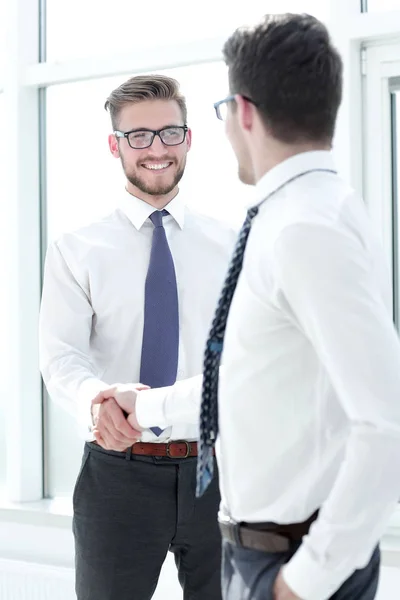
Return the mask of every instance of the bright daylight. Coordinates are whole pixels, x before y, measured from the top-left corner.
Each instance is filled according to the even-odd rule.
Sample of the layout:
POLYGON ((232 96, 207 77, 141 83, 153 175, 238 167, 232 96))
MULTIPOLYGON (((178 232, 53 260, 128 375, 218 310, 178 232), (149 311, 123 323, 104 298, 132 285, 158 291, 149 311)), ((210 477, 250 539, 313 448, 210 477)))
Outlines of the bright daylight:
POLYGON ((396 600, 400 589, 400 65, 400 0, 249 0, 245 2, 126 1, 0 0, 0 381, 0 600, 396 600))

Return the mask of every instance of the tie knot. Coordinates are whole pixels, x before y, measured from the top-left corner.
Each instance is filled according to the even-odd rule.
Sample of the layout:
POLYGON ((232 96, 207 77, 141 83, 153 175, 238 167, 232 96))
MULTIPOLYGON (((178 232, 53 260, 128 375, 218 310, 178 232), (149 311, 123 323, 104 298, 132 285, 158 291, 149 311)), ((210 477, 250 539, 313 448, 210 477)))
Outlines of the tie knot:
POLYGON ((150 219, 155 227, 161 227, 163 226, 162 221, 163 216, 169 215, 168 211, 164 210, 160 211, 156 210, 158 211, 154 211, 150 216, 150 219))

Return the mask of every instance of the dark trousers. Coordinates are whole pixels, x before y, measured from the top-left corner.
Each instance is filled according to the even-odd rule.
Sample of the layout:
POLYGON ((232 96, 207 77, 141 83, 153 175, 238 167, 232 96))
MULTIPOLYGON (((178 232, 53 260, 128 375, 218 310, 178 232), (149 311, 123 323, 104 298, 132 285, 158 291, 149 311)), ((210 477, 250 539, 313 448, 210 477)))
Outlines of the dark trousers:
POLYGON ((220 500, 217 476, 202 498, 195 499, 196 458, 176 459, 135 456, 123 453, 105 451, 95 444, 86 444, 82 464, 73 495, 74 512, 73 525, 76 561, 76 591, 78 600, 150 600, 156 588, 161 568, 169 549, 174 553, 184 600, 221 600, 220 568, 221 562, 221 539, 217 521, 217 514, 220 500))
MULTIPOLYGON (((280 569, 293 555, 300 545, 295 543, 288 553, 269 553, 237 547, 224 540, 223 547, 222 588, 224 600, 273 600, 273 589, 276 578, 280 569)), ((373 600, 376 595, 379 579, 380 553, 378 548, 376 548, 369 563, 365 568, 355 571, 352 575, 329 600, 373 600)))

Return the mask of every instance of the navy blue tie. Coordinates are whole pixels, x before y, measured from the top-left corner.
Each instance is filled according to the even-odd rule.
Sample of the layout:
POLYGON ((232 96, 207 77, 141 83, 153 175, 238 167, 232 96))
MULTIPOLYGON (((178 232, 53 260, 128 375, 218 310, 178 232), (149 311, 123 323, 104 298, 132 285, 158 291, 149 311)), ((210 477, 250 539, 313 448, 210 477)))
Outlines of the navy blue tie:
MULTIPOLYGON (((179 320, 177 287, 174 263, 168 243, 162 221, 162 217, 169 214, 166 210, 153 212, 150 217, 154 227, 149 265, 145 285, 144 323, 140 375, 140 382, 153 388, 173 385, 176 380, 178 361, 179 339, 179 320)), ((150 428, 158 436, 164 431, 158 427, 150 428)))
MULTIPOLYGON (((254 206, 248 210, 245 220, 239 235, 225 282, 221 294, 205 350, 202 400, 200 414, 200 434, 197 467, 197 484, 196 493, 198 497, 204 494, 213 477, 213 451, 218 433, 218 394, 219 370, 226 326, 229 311, 242 267, 245 250, 252 223, 259 210, 259 206, 254 206)), ((334 169, 322 168, 308 170, 293 177, 274 190, 263 202, 293 181, 310 173, 319 171, 323 172, 336 173, 334 169)))

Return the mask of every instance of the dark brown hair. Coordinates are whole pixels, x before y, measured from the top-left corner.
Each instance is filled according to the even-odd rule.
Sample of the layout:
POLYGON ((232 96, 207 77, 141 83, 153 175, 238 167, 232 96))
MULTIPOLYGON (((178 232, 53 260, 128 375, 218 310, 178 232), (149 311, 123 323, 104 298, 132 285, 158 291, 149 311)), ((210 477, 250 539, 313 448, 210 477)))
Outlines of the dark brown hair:
POLYGON ((162 75, 139 75, 131 78, 111 92, 105 103, 105 107, 110 113, 113 129, 118 129, 118 119, 121 109, 125 106, 132 103, 136 103, 147 100, 175 100, 181 109, 184 124, 186 125, 187 121, 187 110, 185 98, 180 92, 179 84, 175 79, 162 75))
POLYGON ((314 17, 306 14, 282 14, 280 15, 266 15, 260 23, 252 27, 238 28, 226 42, 223 51, 228 70, 231 93, 249 97, 257 106, 264 123, 273 136, 284 143, 295 143, 301 141, 331 142, 334 134, 336 119, 342 96, 342 73, 343 69, 341 57, 333 46, 326 27, 314 17))

